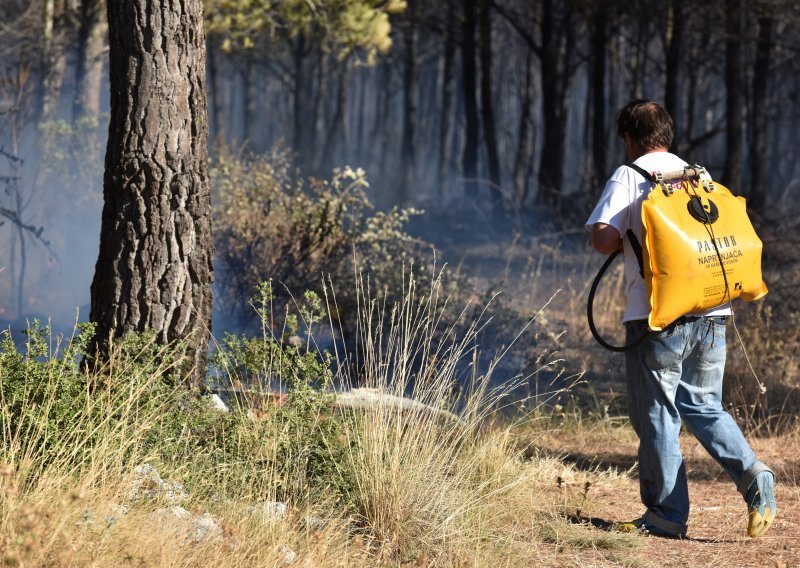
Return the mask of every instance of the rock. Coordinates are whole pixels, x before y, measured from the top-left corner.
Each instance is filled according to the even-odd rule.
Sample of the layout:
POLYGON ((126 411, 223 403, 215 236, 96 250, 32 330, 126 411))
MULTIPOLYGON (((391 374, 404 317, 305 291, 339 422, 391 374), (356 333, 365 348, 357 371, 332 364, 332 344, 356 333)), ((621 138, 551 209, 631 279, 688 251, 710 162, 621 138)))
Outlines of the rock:
POLYGON ((220 397, 220 396, 214 393, 209 396, 208 398, 211 405, 214 409, 224 412, 230 412, 230 409, 220 397))
POLYGON ((285 515, 287 511, 287 505, 282 502, 265 501, 265 502, 253 505, 249 508, 251 514, 260 516, 266 520, 275 520, 279 519, 285 515))
POLYGON ((158 509, 147 515, 152 519, 162 522, 167 523, 177 520, 182 521, 190 521, 193 515, 187 510, 179 506, 169 506, 171 507, 158 509))
POLYGON ((208 513, 203 514, 194 520, 190 534, 188 536, 188 540, 195 543, 210 539, 213 540, 221 539, 223 535, 223 530, 221 526, 213 516, 208 513))
POLYGON ((150 463, 145 463, 134 468, 134 472, 135 476, 132 482, 128 497, 130 501, 153 500, 162 500, 169 504, 175 504, 184 502, 188 499, 188 495, 185 491, 181 483, 174 481, 164 481, 161 477, 156 469, 150 463))
POLYGON ((297 559, 297 555, 292 549, 285 545, 279 545, 276 549, 276 551, 285 565, 290 565, 294 563, 297 559))
POLYGON ((116 524, 123 517, 129 512, 129 508, 123 505, 115 504, 110 505, 110 512, 107 513, 104 518, 107 528, 110 528, 116 524))
POLYGON ((87 528, 100 529, 105 529, 110 528, 116 524, 124 516, 129 512, 129 508, 123 505, 115 504, 101 504, 94 509, 90 508, 85 509, 79 523, 87 528), (104 526, 98 526, 99 519, 104 520, 104 526))
POLYGON ((330 524, 330 519, 328 519, 316 516, 308 516, 304 518, 305 524, 308 529, 317 530, 321 530, 326 528, 330 524))

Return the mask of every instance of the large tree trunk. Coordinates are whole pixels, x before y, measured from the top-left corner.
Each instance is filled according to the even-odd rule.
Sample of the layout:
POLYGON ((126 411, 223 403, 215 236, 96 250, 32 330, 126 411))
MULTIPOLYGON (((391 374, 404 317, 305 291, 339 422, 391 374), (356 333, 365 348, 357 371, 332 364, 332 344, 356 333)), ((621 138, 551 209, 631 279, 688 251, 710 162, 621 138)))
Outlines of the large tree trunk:
POLYGON ((742 125, 743 111, 741 25, 741 19, 740 0, 726 0, 726 63, 725 67, 726 101, 726 154, 723 175, 721 181, 736 192, 740 186, 742 153, 743 129, 742 125))
POLYGON ((477 0, 464 0, 464 18, 462 28, 462 83, 465 117, 465 138, 462 156, 462 174, 465 180, 465 192, 467 197, 474 199, 478 197, 477 171, 478 153, 479 120, 476 96, 476 67, 475 54, 476 48, 475 35, 477 19, 477 0))
POLYGON ((486 146, 492 210, 495 217, 501 217, 503 212, 502 194, 499 155, 496 134, 493 103, 492 82, 493 73, 492 66, 491 4, 491 0, 481 0, 480 11, 480 51, 481 73, 481 109, 484 139, 486 146))
POLYGON ((99 255, 91 288, 91 320, 97 324, 94 348, 101 359, 106 353, 108 339, 133 331, 154 330, 162 344, 185 340, 194 384, 198 384, 204 375, 211 322, 211 288, 213 277, 210 193, 207 166, 207 113, 202 0, 185 0, 168 4, 154 0, 108 0, 110 60, 111 111, 104 181, 104 201, 99 255))
POLYGON ((104 60, 103 56, 106 48, 107 22, 105 0, 82 0, 80 10, 80 24, 78 34, 78 55, 75 69, 76 95, 73 106, 73 120, 85 117, 95 120, 99 119, 100 111, 100 93, 103 76, 104 60))

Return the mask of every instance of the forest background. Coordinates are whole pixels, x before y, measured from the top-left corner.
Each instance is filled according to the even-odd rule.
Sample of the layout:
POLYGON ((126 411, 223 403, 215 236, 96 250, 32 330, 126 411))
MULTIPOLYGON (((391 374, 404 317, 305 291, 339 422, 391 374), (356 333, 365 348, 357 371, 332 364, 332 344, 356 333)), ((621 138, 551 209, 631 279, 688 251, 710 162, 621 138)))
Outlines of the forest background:
MULTIPOLYGON (((549 350, 576 354, 575 368, 611 376, 615 359, 585 347, 591 342, 580 314, 596 260, 588 250, 582 225, 610 172, 625 158, 613 125, 616 110, 633 96, 662 100, 676 121, 674 152, 708 168, 714 177, 748 198, 749 210, 766 244, 765 273, 772 293, 754 308, 757 370, 782 385, 796 368, 797 258, 798 110, 797 50, 800 43, 800 13, 792 2, 691 2, 454 1, 426 3, 342 2, 305 13, 291 2, 274 6, 257 2, 209 1, 206 6, 208 95, 216 238, 215 331, 245 329, 253 314, 246 302, 260 279, 274 278, 295 293, 314 286, 323 273, 351 274, 348 245, 394 241, 395 251, 381 250, 384 273, 395 272, 414 257, 433 260, 432 248, 463 277, 466 299, 503 290, 507 304, 522 314, 538 309, 556 290, 566 291, 550 307, 549 350), (324 215, 327 200, 318 190, 348 192, 347 184, 365 192, 340 210, 326 237, 313 236, 315 218, 287 220, 293 199, 317 192, 303 206, 324 215), (257 200, 280 203, 261 189, 247 186, 267 169, 278 191, 290 196, 284 207, 249 207, 257 200), (344 166, 359 168, 357 181, 341 178, 344 166)), ((88 294, 100 224, 108 100, 106 4, 101 0, 11 1, 0 7, 0 170, 3 244, 0 248, 0 322, 20 329, 35 316, 63 330, 88 317, 88 294)), ((600 313, 607 333, 614 334, 620 271, 600 313)), ((788 396, 783 389, 770 407, 782 408, 788 396)))
MULTIPOLYGON (((797 524, 797 432, 800 337, 798 161, 800 8, 786 0, 662 1, 370 0, 286 1, 212 0, 205 2, 206 70, 215 275, 210 379, 227 378, 211 388, 240 387, 251 378, 277 388, 224 415, 176 385, 172 351, 146 334, 109 344, 106 360, 90 372, 79 364, 90 345, 86 322, 104 198, 115 146, 106 149, 112 97, 124 98, 110 86, 107 8, 104 0, 4 0, 0 7, 0 419, 0 549, 7 564, 149 563, 155 565, 285 565, 295 550, 312 565, 593 565, 668 565, 673 561, 742 565, 755 548, 777 564, 798 558, 792 529, 797 524), (602 260, 591 248, 583 224, 611 171, 625 159, 614 125, 616 109, 635 96, 662 101, 676 120, 674 151, 744 197, 765 247, 763 269, 770 292, 762 302, 736 304, 736 325, 730 334, 725 402, 780 477, 781 521, 756 546, 742 542, 741 515, 717 466, 686 447, 693 493, 701 498, 691 520, 699 539, 659 548, 603 529, 636 512, 636 450, 621 394, 622 357, 602 351, 588 333, 584 312, 590 281, 602 260), (349 413, 335 410, 329 387, 348 382, 428 403, 394 410, 383 403, 349 413), (153 476, 141 484, 166 488, 165 495, 130 496, 131 469, 142 461, 183 482, 190 495, 153 476), (187 538, 168 543, 175 494, 197 510, 178 515, 195 523, 187 538), (216 537, 193 537, 201 519, 216 537), (35 319, 52 324, 54 336, 36 326, 35 319)), ((619 341, 624 281, 618 265, 605 280, 594 305, 602 333, 619 341)), ((170 134, 180 131, 168 119, 145 114, 141 129, 170 134)), ((160 3, 169 15, 197 5, 160 3)))

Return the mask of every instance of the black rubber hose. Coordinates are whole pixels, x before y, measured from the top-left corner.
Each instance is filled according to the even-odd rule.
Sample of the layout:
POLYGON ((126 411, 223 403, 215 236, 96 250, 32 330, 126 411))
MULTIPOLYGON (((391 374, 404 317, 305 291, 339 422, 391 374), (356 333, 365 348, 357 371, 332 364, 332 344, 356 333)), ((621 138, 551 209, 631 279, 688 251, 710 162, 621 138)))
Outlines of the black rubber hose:
POLYGON ((613 352, 623 352, 636 348, 647 336, 650 332, 647 330, 633 343, 629 345, 619 346, 612 345, 605 341, 600 335, 595 325, 593 315, 593 302, 598 285, 607 269, 621 251, 616 251, 610 254, 598 272, 593 281, 590 290, 587 305, 587 317, 590 330, 593 336, 601 346, 613 352))

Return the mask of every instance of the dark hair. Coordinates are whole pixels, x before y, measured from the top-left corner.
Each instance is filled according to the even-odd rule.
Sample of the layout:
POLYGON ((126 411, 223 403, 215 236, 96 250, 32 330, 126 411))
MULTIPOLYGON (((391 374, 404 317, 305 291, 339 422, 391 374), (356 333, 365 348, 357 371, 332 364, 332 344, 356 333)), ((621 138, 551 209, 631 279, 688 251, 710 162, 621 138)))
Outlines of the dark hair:
POLYGON ((635 142, 645 150, 651 150, 657 148, 670 148, 673 138, 673 122, 668 112, 658 103, 645 99, 637 99, 630 102, 620 110, 617 120, 617 129, 620 137, 624 137, 625 132, 629 134, 635 142))

